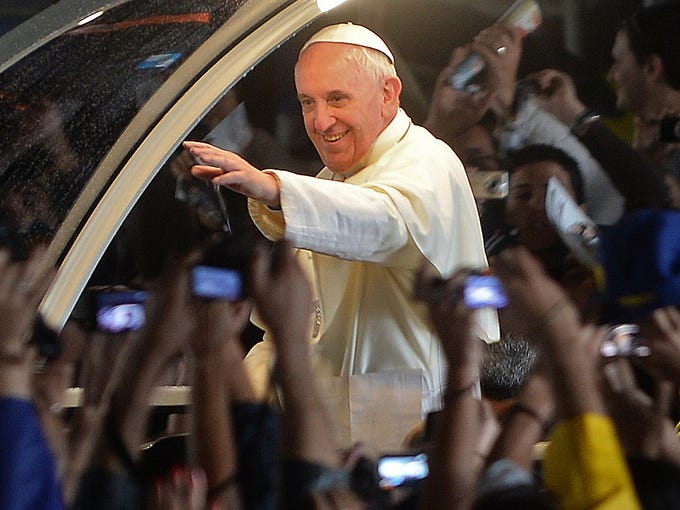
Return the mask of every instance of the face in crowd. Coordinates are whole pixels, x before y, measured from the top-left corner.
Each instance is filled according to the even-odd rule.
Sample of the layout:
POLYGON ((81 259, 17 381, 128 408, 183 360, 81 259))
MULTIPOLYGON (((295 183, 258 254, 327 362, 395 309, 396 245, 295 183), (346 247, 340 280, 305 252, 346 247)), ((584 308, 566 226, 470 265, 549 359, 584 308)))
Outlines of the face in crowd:
POLYGON ((608 76, 616 88, 617 102, 617 108, 622 111, 628 111, 636 113, 640 113, 646 110, 645 100, 649 97, 644 65, 639 64, 631 48, 628 34, 626 30, 620 30, 617 35, 612 50, 613 63, 608 76))
POLYGON ((395 116, 399 106, 399 95, 401 91, 401 81, 395 76, 384 76, 362 63, 358 54, 368 50, 349 44, 320 42, 311 45, 302 52, 295 71, 295 81, 306 131, 325 165, 333 172, 347 176, 358 170, 357 165, 368 153, 379 135, 395 116))
POLYGON ((548 182, 551 177, 555 176, 571 196, 576 200, 576 194, 571 182, 569 173, 557 162, 547 160, 520 165, 510 174, 509 185, 509 192, 506 203, 506 222, 519 230, 518 237, 519 242, 533 252, 549 249, 555 246, 560 239, 558 234, 550 222, 546 213, 545 202, 548 182))

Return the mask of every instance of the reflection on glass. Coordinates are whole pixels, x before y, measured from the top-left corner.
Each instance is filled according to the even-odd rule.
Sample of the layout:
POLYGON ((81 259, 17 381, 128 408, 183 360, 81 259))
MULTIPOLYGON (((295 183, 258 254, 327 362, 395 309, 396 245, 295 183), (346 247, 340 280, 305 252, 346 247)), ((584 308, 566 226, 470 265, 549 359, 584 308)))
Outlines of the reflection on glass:
POLYGON ((0 75, 0 128, 3 134, 0 138, 0 212, 2 218, 15 223, 21 234, 33 241, 51 239, 96 167, 143 105, 189 55, 247 1, 181 0, 177 1, 131 1, 110 9, 96 18, 63 34, 18 62, 0 75))

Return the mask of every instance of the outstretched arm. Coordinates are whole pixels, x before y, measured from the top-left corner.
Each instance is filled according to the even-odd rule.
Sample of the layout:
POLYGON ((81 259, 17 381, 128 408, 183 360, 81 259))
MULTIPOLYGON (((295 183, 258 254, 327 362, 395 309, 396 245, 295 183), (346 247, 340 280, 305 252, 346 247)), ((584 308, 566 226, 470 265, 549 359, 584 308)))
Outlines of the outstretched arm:
POLYGON ((235 153, 224 150, 203 142, 185 141, 183 145, 195 159, 196 163, 191 170, 194 176, 210 181, 215 184, 227 187, 252 199, 262 202, 266 205, 275 207, 280 205, 279 188, 277 178, 272 174, 260 171, 235 153))

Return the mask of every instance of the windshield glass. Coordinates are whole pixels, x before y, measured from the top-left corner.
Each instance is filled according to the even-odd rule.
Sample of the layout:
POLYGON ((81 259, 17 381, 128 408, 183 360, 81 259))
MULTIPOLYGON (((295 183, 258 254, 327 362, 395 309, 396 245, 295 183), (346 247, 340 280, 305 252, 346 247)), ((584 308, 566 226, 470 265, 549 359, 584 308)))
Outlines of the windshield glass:
POLYGON ((0 139, 0 211, 3 221, 13 223, 27 244, 51 239, 94 170, 142 106, 188 56, 237 11, 247 0, 228 2, 221 0, 131 1, 110 9, 94 20, 65 32, 0 74, 0 128, 3 135, 0 139))

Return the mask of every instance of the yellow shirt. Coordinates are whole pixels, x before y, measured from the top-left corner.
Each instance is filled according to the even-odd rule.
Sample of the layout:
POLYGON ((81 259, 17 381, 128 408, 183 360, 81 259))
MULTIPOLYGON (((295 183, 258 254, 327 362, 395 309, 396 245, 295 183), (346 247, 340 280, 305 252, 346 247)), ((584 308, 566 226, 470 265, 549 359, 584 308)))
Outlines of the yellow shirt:
POLYGON ((608 417, 591 413, 586 414, 558 423, 553 433, 543 465, 545 485, 558 498, 561 508, 568 510, 584 510, 588 509, 609 510, 632 510, 641 509, 630 473, 613 424, 608 417))

